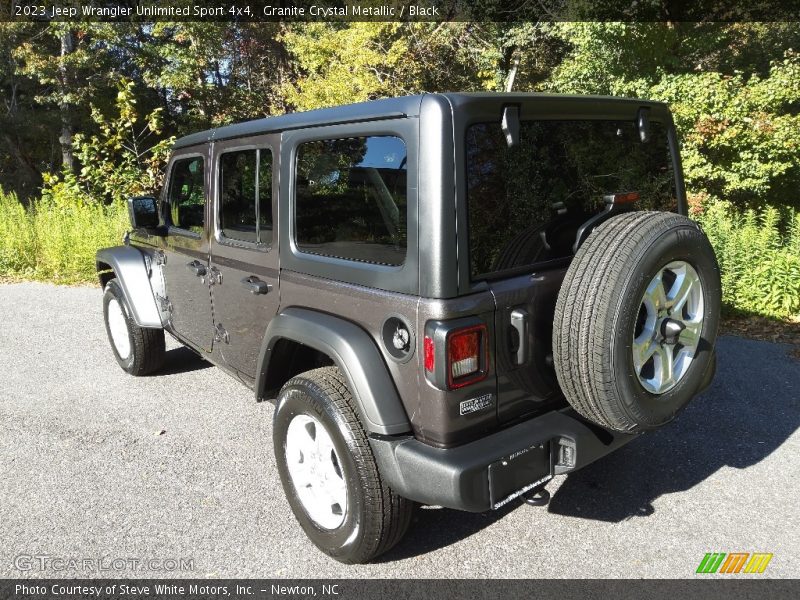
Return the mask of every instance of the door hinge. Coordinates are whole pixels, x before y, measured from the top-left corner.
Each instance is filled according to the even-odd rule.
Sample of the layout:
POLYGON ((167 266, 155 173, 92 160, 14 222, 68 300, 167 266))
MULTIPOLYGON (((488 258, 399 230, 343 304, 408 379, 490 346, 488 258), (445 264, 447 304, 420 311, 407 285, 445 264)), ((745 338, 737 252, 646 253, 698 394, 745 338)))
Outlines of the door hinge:
POLYGON ((155 295, 161 311, 163 312, 172 313, 172 305, 168 298, 162 296, 156 293, 155 295))
POLYGON ((217 324, 214 328, 214 342, 223 342, 227 344, 229 343, 229 335, 227 331, 223 327, 221 324, 217 324))
POLYGON ((222 274, 218 268, 211 266, 208 272, 208 281, 209 285, 216 285, 222 283, 222 274))

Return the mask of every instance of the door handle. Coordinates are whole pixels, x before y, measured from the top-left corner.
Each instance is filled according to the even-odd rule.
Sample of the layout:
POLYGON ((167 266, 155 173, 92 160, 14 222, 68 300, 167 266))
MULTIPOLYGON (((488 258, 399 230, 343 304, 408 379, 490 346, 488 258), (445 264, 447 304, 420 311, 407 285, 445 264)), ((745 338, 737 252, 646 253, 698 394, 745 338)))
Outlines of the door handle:
POLYGON ((255 295, 264 294, 268 293, 270 286, 269 284, 259 279, 258 277, 251 275, 241 280, 242 285, 255 295))
POLYGON ((187 268, 194 272, 196 276, 200 277, 206 275, 206 268, 203 264, 196 260, 194 260, 186 264, 187 268))
POLYGON ((528 359, 528 327, 529 321, 528 314, 525 310, 519 309, 514 309, 511 314, 511 326, 517 331, 519 342, 516 352, 514 363, 517 365, 523 365, 528 359))

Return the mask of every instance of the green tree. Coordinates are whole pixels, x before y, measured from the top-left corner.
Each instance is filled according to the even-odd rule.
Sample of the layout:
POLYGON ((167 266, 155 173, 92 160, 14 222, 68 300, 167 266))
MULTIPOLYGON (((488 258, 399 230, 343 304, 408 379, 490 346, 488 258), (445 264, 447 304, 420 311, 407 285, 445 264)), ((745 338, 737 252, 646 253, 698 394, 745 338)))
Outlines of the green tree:
MULTIPOLYGON (((156 193, 162 185, 163 173, 162 168, 168 156, 174 138, 159 139, 162 129, 162 108, 157 108, 143 117, 137 113, 133 81, 124 80, 119 83, 115 109, 111 115, 104 114, 96 107, 92 107, 92 117, 99 132, 93 135, 77 134, 75 139, 76 153, 83 166, 76 180, 90 198, 103 199, 110 202, 121 201, 130 196, 156 193)), ((50 179, 48 183, 51 187, 57 180, 50 179)))
POLYGON ((669 101, 682 139, 682 154, 690 200, 699 205, 714 199, 729 200, 740 207, 772 205, 800 206, 797 190, 800 183, 800 119, 797 108, 800 101, 800 61, 790 46, 800 40, 800 25, 793 23, 774 24, 618 23, 563 23, 554 25, 554 33, 567 43, 570 50, 541 88, 557 92, 607 94, 669 101))

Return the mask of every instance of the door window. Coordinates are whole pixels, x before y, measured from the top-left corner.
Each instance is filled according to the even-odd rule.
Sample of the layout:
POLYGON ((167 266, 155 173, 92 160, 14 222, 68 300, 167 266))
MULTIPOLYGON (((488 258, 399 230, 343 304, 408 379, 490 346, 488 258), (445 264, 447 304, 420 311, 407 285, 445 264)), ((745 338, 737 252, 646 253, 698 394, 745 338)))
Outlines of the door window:
POLYGON ((229 239, 254 243, 270 244, 272 240, 272 152, 268 149, 250 149, 223 153, 220 159, 220 205, 219 220, 222 236, 229 239))
POLYGON ((174 160, 168 190, 169 215, 170 221, 173 226, 188 230, 197 233, 202 233, 205 224, 204 163, 201 156, 174 160))

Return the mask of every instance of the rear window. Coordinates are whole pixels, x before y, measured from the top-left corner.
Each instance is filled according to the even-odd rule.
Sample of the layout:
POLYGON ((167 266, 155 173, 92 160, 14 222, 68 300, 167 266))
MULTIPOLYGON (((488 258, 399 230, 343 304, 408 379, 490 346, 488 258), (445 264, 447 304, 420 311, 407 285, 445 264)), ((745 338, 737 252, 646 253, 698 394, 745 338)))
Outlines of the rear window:
POLYGON ((313 141, 300 144, 297 154, 295 210, 295 244, 303 252, 363 262, 389 265, 402 265, 406 257, 407 207, 406 145, 402 139, 392 136, 373 136, 313 141))
POLYGON ((522 121, 520 132, 520 144, 508 148, 499 122, 475 124, 467 129, 466 143, 469 244, 471 277, 476 280, 508 271, 520 270, 552 260, 571 256, 576 233, 581 224, 604 207, 603 195, 625 192, 640 192, 637 208, 653 210, 675 210, 677 206, 674 175, 665 125, 651 121, 651 140, 642 144, 634 121, 585 120, 555 121, 522 121))

